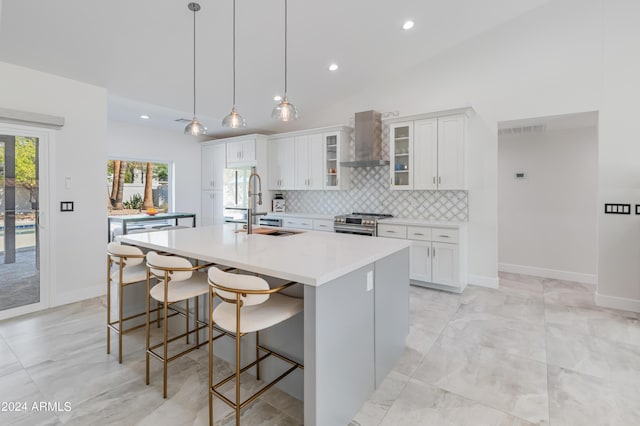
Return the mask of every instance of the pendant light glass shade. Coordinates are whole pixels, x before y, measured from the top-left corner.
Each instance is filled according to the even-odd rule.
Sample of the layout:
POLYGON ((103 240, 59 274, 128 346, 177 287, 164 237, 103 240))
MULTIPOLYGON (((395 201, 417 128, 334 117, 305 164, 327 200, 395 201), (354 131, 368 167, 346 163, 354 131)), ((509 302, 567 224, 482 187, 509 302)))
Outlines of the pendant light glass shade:
POLYGON ((296 120, 299 118, 296 106, 289 102, 288 98, 285 94, 285 96, 278 105, 275 106, 272 112, 272 119, 279 120, 285 122, 296 120))
POLYGON ((222 122, 222 127, 239 128, 246 127, 246 122, 244 118, 237 112, 236 107, 236 37, 236 1, 234 0, 233 3, 233 106, 230 114, 225 117, 222 122))
POLYGON ((206 135, 206 128, 200 124, 196 117, 196 17, 196 12, 202 9, 198 3, 193 2, 188 4, 188 9, 193 12, 193 105, 194 115, 192 120, 185 128, 184 133, 186 134, 195 136, 206 135))
POLYGON ((299 119, 299 117, 296 106, 289 102, 287 94, 287 26, 288 17, 287 14, 288 9, 287 4, 287 0, 284 0, 285 19, 284 44, 284 94, 283 98, 278 105, 275 106, 272 112, 272 119, 286 122, 299 119))
POLYGON ((206 135, 206 130, 204 126, 202 126, 201 122, 200 124, 196 117, 193 117, 192 121, 185 127, 184 134, 186 134, 194 136, 206 135))
POLYGON ((231 113, 224 118, 222 122, 222 127, 239 128, 246 127, 246 122, 244 118, 238 113, 235 106, 233 106, 231 113))

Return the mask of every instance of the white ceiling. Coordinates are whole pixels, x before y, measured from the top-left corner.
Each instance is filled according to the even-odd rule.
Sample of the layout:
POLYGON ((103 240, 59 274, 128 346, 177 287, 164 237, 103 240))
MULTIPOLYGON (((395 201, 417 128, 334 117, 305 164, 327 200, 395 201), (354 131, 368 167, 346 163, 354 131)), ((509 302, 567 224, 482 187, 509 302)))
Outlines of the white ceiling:
MULTIPOLYGON (((188 1, 164 0, 0 0, 0 60, 108 88, 110 119, 140 122, 138 115, 145 113, 151 116, 147 124, 180 130, 185 126, 172 120, 192 117, 193 12, 187 9, 188 1)), ((384 79, 401 77, 403 72, 443 51, 545 3, 550 0, 376 0, 290 0, 289 5, 289 96, 303 118, 297 127, 313 127, 318 124, 305 111, 321 111, 347 96, 373 86, 384 79), (416 22, 414 29, 403 32, 401 23, 410 18, 416 22), (339 63, 340 69, 332 74, 326 67, 333 62, 339 63)), ((251 127, 242 131, 282 131, 292 127, 269 119, 275 96, 283 91, 283 13, 283 0, 237 0, 237 108, 251 127)), ((203 10, 197 13, 197 84, 198 98, 197 115, 212 135, 221 136, 234 133, 219 126, 219 121, 230 111, 232 102, 232 0, 199 0, 203 10)))

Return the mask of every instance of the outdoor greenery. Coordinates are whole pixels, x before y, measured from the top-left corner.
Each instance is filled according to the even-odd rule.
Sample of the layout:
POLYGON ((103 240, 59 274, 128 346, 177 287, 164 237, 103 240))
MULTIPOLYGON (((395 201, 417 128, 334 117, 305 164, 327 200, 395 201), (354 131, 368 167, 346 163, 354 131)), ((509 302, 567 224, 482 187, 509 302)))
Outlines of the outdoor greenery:
POLYGON ((143 200, 139 193, 138 195, 137 193, 130 197, 129 201, 125 201, 123 204, 124 208, 129 209, 140 209, 142 208, 143 200))
MULTIPOLYGON (((115 210, 132 209, 138 210, 154 208, 152 183, 154 179, 159 182, 166 182, 168 179, 168 164, 119 160, 109 160, 107 164, 107 174, 110 181, 107 191, 108 207, 115 210), (123 201, 124 191, 124 185, 134 183, 139 175, 140 182, 144 183, 144 195, 135 194, 127 201, 123 201)), ((166 205, 155 207, 166 208, 166 205)))
MULTIPOLYGON (((31 202, 36 201, 37 197, 38 184, 37 175, 37 148, 38 138, 16 136, 15 141, 15 186, 24 188, 29 191, 31 202)), ((4 144, 0 144, 0 196, 3 195, 5 184, 6 175, 5 164, 5 148, 4 144)))

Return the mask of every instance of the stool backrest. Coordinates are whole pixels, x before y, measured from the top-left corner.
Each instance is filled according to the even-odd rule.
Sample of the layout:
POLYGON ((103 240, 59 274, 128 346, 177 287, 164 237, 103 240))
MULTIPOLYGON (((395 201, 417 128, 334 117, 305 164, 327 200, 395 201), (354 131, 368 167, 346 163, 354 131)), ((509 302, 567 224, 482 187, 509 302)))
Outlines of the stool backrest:
MULTIPOLYGON (((209 283, 214 288, 216 293, 223 298, 233 300, 237 300, 237 294, 243 291, 268 291, 270 288, 267 282, 263 279, 259 277, 251 275, 245 275, 230 273, 222 271, 215 267, 211 267, 208 271, 209 283), (222 290, 218 286, 236 290, 235 292, 222 290)), ((243 307, 244 306, 258 305, 267 301, 269 297, 268 293, 262 294, 247 294, 241 297, 243 307)))
POLYGON ((192 265, 190 261, 182 257, 161 255, 155 252, 151 251, 147 253, 147 264, 150 268, 150 272, 157 277, 163 279, 166 271, 170 272, 169 276, 172 282, 188 280, 193 274, 192 265))
POLYGON ((107 253, 111 258, 115 262, 119 262, 121 258, 126 258, 125 266, 127 267, 137 265, 142 263, 144 259, 144 254, 140 248, 133 246, 127 245, 123 245, 116 242, 110 242, 107 247, 107 253))

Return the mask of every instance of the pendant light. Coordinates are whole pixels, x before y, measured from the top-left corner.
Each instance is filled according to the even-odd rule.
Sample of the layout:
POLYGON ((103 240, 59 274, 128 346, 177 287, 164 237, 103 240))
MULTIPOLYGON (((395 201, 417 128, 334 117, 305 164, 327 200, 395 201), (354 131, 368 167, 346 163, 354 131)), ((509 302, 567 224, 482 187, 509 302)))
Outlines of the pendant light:
POLYGON ((244 118, 237 112, 236 107, 236 0, 234 0, 233 3, 233 106, 230 114, 225 117, 222 122, 223 127, 237 128, 246 127, 246 122, 244 118))
POLYGON ((289 102, 287 95, 287 0, 284 0, 285 20, 285 24, 284 39, 285 43, 284 50, 284 57, 285 61, 284 66, 284 96, 278 105, 272 110, 272 119, 279 120, 285 122, 295 120, 299 118, 296 106, 289 102))
POLYGON ((206 135, 206 130, 196 118, 196 14, 201 8, 199 4, 194 2, 188 3, 188 9, 193 12, 193 76, 193 105, 194 115, 192 120, 185 128, 184 133, 195 136, 206 135))

